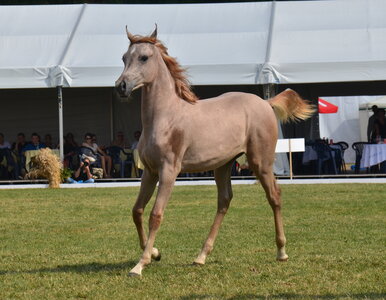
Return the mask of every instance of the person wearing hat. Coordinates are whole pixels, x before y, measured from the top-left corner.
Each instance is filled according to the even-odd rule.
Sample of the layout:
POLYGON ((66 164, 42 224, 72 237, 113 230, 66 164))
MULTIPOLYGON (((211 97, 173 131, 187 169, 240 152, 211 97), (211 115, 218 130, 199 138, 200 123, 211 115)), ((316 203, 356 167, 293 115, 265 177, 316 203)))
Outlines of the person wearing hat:
POLYGON ((86 147, 91 149, 95 154, 98 154, 99 159, 100 157, 101 164, 103 171, 103 176, 106 178, 110 178, 111 176, 112 162, 112 158, 103 151, 93 140, 93 139, 97 139, 96 138, 95 134, 87 133, 85 135, 85 140, 82 145, 82 147, 86 147))
POLYGON ((81 161, 79 167, 75 172, 74 175, 74 180, 73 178, 69 178, 68 177, 67 182, 72 183, 94 183, 94 179, 92 176, 90 169, 90 163, 95 162, 95 158, 87 156, 83 154, 81 158, 81 161))

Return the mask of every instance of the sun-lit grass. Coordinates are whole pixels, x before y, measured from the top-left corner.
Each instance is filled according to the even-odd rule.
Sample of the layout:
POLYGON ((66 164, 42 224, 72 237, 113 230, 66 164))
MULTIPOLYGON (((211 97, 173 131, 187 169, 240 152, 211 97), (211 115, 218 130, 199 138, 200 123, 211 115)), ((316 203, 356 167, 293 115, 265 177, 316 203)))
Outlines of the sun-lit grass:
POLYGON ((283 209, 289 259, 287 263, 276 262, 272 212, 259 185, 234 186, 234 198, 219 234, 215 247, 205 266, 199 267, 191 265, 208 232, 216 210, 216 190, 215 186, 195 187, 176 187, 167 207, 164 220, 155 243, 162 253, 162 261, 153 263, 144 270, 142 278, 127 277, 127 272, 135 265, 141 253, 135 228, 131 219, 131 209, 139 188, 0 190, 0 299, 318 299, 386 299, 386 186, 379 184, 340 184, 336 185, 282 185, 283 209))

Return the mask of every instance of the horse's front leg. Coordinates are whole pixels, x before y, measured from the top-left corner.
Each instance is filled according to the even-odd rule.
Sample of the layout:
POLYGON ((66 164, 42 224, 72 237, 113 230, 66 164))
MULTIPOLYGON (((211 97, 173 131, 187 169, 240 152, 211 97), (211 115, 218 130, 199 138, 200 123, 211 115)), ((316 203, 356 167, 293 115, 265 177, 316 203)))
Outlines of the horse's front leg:
MULTIPOLYGON (((147 236, 143 224, 143 216, 144 210, 147 204, 151 198, 154 192, 155 187, 158 180, 158 174, 152 174, 149 170, 145 168, 142 177, 140 191, 135 204, 132 210, 132 215, 134 223, 135 223, 138 234, 140 246, 143 251, 146 245, 147 240, 147 236)), ((159 259, 160 255, 157 249, 153 249, 153 259, 159 259)))
POLYGON ((163 218, 164 210, 171 194, 178 171, 174 170, 174 168, 163 168, 159 175, 159 185, 157 194, 154 206, 150 215, 149 224, 149 236, 147 241, 141 258, 137 265, 130 271, 129 275, 140 276, 144 267, 151 262, 152 253, 154 248, 153 247, 155 240, 156 234, 160 227, 163 218))

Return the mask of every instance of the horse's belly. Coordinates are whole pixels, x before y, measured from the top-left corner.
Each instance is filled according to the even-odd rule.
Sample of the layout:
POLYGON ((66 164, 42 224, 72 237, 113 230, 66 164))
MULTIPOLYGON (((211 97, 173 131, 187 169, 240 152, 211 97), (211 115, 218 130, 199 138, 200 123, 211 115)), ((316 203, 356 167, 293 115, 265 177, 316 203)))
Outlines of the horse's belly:
POLYGON ((236 157, 241 153, 246 151, 240 147, 228 151, 222 151, 218 149, 214 151, 187 151, 182 159, 181 172, 198 172, 212 170, 216 169, 222 166, 230 161, 236 157))

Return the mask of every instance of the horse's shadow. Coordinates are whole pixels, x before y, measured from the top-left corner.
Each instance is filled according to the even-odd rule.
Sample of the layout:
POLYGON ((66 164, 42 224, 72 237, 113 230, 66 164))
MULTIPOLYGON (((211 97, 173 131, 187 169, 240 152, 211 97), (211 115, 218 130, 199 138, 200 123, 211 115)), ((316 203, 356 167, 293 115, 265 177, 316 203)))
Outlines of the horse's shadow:
POLYGON ((135 265, 135 261, 125 261, 127 262, 109 263, 102 263, 94 262, 82 264, 66 265, 58 265, 57 267, 26 270, 15 271, 7 270, 0 270, 0 275, 13 274, 27 274, 50 273, 88 273, 107 272, 105 273, 113 272, 117 272, 122 270, 126 270, 135 265))
MULTIPOLYGON (((11 270, 0 270, 0 275, 15 274, 28 274, 51 273, 91 273, 104 272, 108 273, 117 272, 124 270, 130 270, 137 262, 133 260, 129 261, 114 263, 105 263, 93 262, 81 264, 63 265, 59 265, 55 267, 47 268, 43 268, 28 270, 19 270, 15 271, 11 270)), ((181 264, 176 266, 184 268, 197 268, 202 267, 193 264, 192 262, 188 264, 181 264)), ((219 263, 216 261, 214 262, 209 262, 206 264, 214 264, 219 263)))
MULTIPOLYGON (((268 298, 266 295, 250 294, 242 294, 232 297, 226 298, 228 297, 220 297, 216 295, 204 294, 200 295, 198 294, 194 294, 180 297, 179 300, 186 300, 209 299, 215 299, 238 300, 245 300, 254 299, 258 300, 269 299, 279 299, 277 300, 286 299, 302 300, 305 299, 312 299, 333 300, 342 298, 346 298, 347 296, 346 294, 339 294, 313 295, 309 294, 305 295, 300 295, 289 293, 284 293, 286 294, 270 295, 268 298)), ((385 299, 385 294, 379 293, 362 293, 360 294, 356 294, 348 295, 352 299, 374 299, 378 300, 385 299)))

